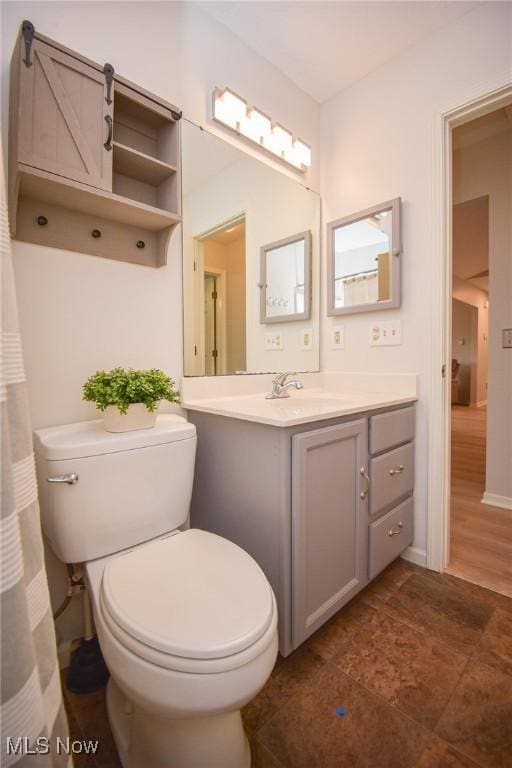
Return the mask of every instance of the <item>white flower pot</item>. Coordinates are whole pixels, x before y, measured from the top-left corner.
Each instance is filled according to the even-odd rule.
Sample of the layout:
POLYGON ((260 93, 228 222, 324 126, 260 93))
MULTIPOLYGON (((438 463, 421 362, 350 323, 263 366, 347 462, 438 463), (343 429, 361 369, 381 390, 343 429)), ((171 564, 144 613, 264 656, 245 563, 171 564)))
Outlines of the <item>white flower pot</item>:
POLYGON ((121 432, 138 430, 151 428, 155 426, 157 414, 157 410, 151 413, 143 403, 136 403, 128 406, 127 414, 121 414, 116 406, 108 406, 104 412, 104 426, 106 431, 113 432, 121 432))

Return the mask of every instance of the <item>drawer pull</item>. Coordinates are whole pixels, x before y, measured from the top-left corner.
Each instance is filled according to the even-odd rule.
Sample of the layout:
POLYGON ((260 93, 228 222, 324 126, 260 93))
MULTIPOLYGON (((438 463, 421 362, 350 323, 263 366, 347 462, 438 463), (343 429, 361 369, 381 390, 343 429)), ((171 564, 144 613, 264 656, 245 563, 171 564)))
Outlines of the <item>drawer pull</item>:
POLYGON ((392 468, 389 471, 389 475, 392 476, 399 474, 401 474, 404 470, 404 465, 400 464, 398 467, 392 468))
POLYGON ((367 488, 364 490, 360 492, 360 496, 361 500, 365 500, 368 495, 369 491, 370 484, 370 480, 369 476, 366 471, 364 466, 363 465, 360 469, 360 474, 364 477, 367 482, 367 488))
POLYGON ((390 529, 387 536, 392 537, 398 535, 402 532, 404 526, 402 521, 399 521, 397 525, 397 529, 390 529))

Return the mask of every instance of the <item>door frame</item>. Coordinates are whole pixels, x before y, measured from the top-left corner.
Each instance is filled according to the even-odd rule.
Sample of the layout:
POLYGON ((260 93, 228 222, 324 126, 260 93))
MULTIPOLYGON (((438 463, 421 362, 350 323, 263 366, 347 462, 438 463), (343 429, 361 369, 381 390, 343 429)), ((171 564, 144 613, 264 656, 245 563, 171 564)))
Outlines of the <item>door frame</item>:
MULTIPOLYGON (((226 270, 218 268, 204 268, 204 263, 202 263, 203 289, 203 300, 201 306, 204 307, 204 277, 208 275, 216 278, 218 299, 217 310, 217 332, 218 346, 220 346, 220 353, 217 359, 217 375, 225 375, 227 368, 227 277, 226 270)), ((205 340, 205 317, 203 311, 201 315, 201 325, 200 334, 202 339, 205 340)))
POLYGON ((432 199, 431 246, 433 270, 431 288, 431 316, 432 320, 430 400, 428 422, 429 437, 428 452, 427 560, 427 568, 441 572, 448 566, 450 553, 450 486, 451 452, 450 418, 451 354, 452 215, 452 177, 451 168, 453 128, 496 110, 512 101, 512 83, 509 71, 492 81, 472 86, 457 104, 438 106, 433 115, 432 170, 431 195, 432 199))

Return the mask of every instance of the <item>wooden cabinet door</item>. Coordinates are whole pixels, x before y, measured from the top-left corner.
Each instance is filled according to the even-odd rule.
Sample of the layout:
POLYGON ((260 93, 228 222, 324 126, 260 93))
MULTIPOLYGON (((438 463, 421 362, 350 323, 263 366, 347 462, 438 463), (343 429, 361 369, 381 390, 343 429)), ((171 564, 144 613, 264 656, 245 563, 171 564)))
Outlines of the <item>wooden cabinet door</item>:
POLYGON ((297 647, 358 592, 367 581, 367 487, 361 468, 367 472, 367 419, 360 419, 344 424, 294 435, 292 439, 292 605, 293 647, 297 647))
POLYGON ((18 124, 18 162, 108 191, 112 191, 112 151, 105 148, 111 125, 113 103, 107 104, 107 87, 103 72, 35 38, 32 44, 29 67, 23 60, 24 50, 20 45, 19 67, 18 124))

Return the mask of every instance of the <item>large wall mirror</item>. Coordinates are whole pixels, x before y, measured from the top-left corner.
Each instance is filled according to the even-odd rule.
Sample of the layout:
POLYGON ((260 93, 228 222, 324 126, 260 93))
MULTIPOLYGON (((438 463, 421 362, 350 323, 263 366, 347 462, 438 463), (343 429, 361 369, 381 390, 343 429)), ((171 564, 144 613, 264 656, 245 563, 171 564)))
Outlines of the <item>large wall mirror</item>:
POLYGON ((202 128, 183 119, 182 128, 184 360, 184 374, 188 376, 319 370, 319 257, 320 197, 301 184, 202 128), (266 275, 262 280, 262 261, 264 252, 266 275))
POLYGON ((327 228, 328 246, 328 315, 338 315, 399 307, 401 302, 400 289, 401 232, 400 223, 400 197, 330 223, 327 228))

